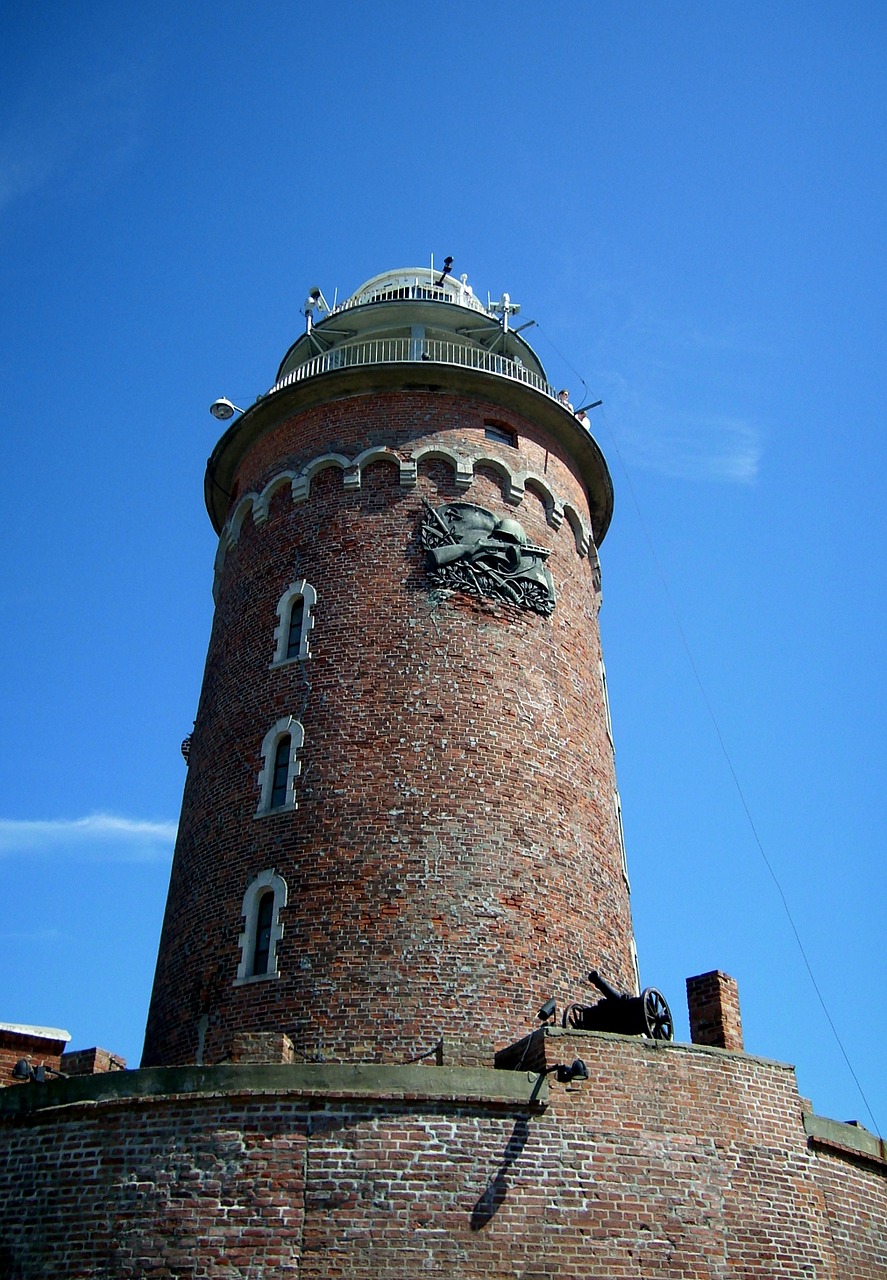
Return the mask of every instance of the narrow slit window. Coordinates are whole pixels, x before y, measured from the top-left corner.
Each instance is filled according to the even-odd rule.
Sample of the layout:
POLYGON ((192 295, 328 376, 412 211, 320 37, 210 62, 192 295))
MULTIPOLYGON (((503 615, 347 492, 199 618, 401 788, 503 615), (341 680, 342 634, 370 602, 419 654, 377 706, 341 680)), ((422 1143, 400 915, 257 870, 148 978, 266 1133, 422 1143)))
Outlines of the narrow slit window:
POLYGON ((274 654, 271 666, 297 661, 305 661, 311 658, 310 638, 314 625, 314 610, 317 600, 316 590, 304 578, 290 584, 279 599, 276 609, 278 621, 274 634, 274 654))
POLYGON ((269 959, 271 951, 271 940, 275 901, 275 893, 270 890, 261 895, 258 905, 256 924, 256 932, 252 968, 252 974, 256 976, 267 974, 269 969, 269 959))
POLYGON ((280 739, 277 745, 275 756, 270 805, 270 809, 278 809, 286 806, 290 767, 290 760, 291 738, 287 735, 280 739))
POLYGON ((305 604, 304 597, 300 595, 294 598, 291 607, 286 654, 287 660, 299 657, 301 651, 305 604))
POLYGON ((290 715, 281 718, 266 734, 261 747, 262 766, 257 778, 259 797, 256 817, 297 809, 296 786, 301 767, 300 752, 304 743, 304 731, 300 722, 290 715))
POLYGON ((282 914, 287 902, 287 888, 285 880, 272 869, 268 868, 257 875, 246 888, 242 904, 243 930, 239 938, 240 956, 234 985, 279 978, 279 951, 284 932, 282 914))

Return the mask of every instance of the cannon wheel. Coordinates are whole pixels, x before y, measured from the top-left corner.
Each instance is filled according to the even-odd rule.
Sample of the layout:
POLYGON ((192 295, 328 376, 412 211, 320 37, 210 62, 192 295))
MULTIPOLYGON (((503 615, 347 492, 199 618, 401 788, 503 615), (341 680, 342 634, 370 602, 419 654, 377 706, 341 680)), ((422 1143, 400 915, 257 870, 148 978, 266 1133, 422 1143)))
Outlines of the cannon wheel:
POLYGON ((586 1012, 586 1006, 577 1003, 566 1008, 563 1014, 562 1021, 563 1028, 583 1029, 584 1025, 584 1016, 586 1012))
POLYGON ((654 988, 646 988, 641 995, 643 1015, 646 1028, 646 1033, 650 1038, 671 1041, 673 1037, 673 1021, 671 1012, 667 1002, 661 992, 654 988))

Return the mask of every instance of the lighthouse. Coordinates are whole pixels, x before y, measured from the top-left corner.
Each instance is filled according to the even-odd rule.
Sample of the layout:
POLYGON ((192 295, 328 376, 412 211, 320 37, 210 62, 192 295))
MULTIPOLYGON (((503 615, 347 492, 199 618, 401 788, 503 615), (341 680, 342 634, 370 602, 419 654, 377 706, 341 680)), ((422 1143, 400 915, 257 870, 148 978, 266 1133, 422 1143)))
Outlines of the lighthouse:
POLYGON ((664 997, 639 985, 599 630, 601 546, 613 511, 610 475, 587 425, 557 393, 521 332, 510 296, 482 305, 464 277, 414 268, 377 275, 339 306, 310 290, 305 330, 286 353, 268 392, 242 411, 222 399, 212 409, 228 426, 208 460, 205 503, 219 540, 214 570, 215 614, 196 720, 140 1070, 98 1049, 64 1055, 64 1030, 6 1024, 0 1097, 0 1278, 285 1277, 301 1280, 609 1280, 623 1276, 725 1280, 880 1280, 887 1272, 887 1148, 872 1132, 819 1116, 798 1092, 793 1068, 744 1051, 736 981, 718 969, 687 979, 692 1044, 675 1043, 664 997))
POLYGON ((283 1033, 304 1060, 399 1062, 446 1037, 482 1052, 510 1040, 552 993, 574 989, 583 967, 594 965, 621 991, 637 990, 637 967, 598 618, 601 597, 598 552, 612 514, 612 486, 604 458, 582 421, 558 397, 534 351, 515 328, 511 298, 484 306, 464 279, 415 267, 377 275, 333 309, 315 289, 306 301, 307 328, 283 357, 271 390, 233 420, 208 461, 205 503, 220 540, 215 570, 215 616, 195 729, 145 1044, 145 1066, 222 1062, 238 1032, 283 1033))

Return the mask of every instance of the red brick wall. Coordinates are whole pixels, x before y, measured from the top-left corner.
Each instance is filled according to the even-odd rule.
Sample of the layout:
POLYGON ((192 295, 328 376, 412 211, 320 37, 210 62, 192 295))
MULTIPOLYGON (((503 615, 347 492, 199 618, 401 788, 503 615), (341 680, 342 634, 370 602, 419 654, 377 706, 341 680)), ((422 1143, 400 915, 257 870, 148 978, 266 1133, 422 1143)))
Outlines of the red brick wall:
POLYGON ((27 1059, 32 1067, 43 1065, 58 1070, 61 1052, 66 1042, 58 1040, 48 1040, 42 1037, 30 1036, 24 1033, 0 1030, 0 1088, 20 1083, 12 1077, 12 1071, 16 1063, 22 1058, 27 1059))
MULTIPOLYGON (((316 476, 308 501, 294 505, 286 485, 273 496, 268 520, 256 526, 249 516, 225 560, 190 762, 144 1054, 144 1065, 194 1061, 203 1026, 205 1062, 222 1060, 236 1031, 281 1032, 291 1037, 297 1057, 401 1061, 427 1050, 445 1032, 499 1044, 519 1037, 551 993, 563 1004, 586 994, 581 977, 592 964, 623 990, 633 989, 632 931, 613 800, 615 781, 599 674, 600 652, 591 564, 578 554, 570 527, 550 528, 540 499, 530 492, 517 509, 504 502, 500 477, 482 468, 468 491, 456 490, 452 466, 433 460, 420 464, 418 489, 401 489, 396 466, 379 462, 365 469, 360 490, 347 490, 337 468, 316 476), (423 494, 433 502, 462 499, 520 519, 532 541, 547 546, 559 601, 550 620, 505 604, 459 596, 436 602, 430 597, 416 528, 423 494), (270 866, 289 884, 277 979, 235 987, 243 894, 253 877, 270 866), (256 818, 261 740, 279 718, 292 714, 305 728, 297 811, 256 818), (310 662, 270 669, 278 598, 292 581, 303 576, 318 590, 310 662)), ((290 420, 257 443, 243 465, 241 492, 326 447, 355 452, 376 442, 483 439, 483 419, 494 407, 419 393, 352 400, 290 420)), ((546 466, 537 428, 495 411, 519 430, 519 451, 484 441, 514 467, 546 466)), ((582 487, 554 449, 548 461, 548 476, 560 497, 582 503, 582 487)))
POLYGON ((0 1167, 0 1274, 7 1280, 63 1275, 75 1278, 290 1276, 305 1280, 389 1280, 428 1275, 460 1280, 611 1280, 619 1276, 684 1277, 695 1280, 873 1280, 886 1274, 884 1171, 817 1155, 807 1146, 792 1069, 739 1054, 613 1037, 577 1034, 552 1047, 567 1060, 581 1053, 590 1079, 567 1087, 552 1084, 548 1110, 400 1098, 324 1102, 272 1094, 130 1099, 0 1120, 6 1160, 0 1167))
POLYGON ((821 1193, 821 1210, 835 1254, 841 1263, 841 1275, 851 1277, 855 1280, 882 1280, 887 1274, 887 1177, 869 1161, 841 1157, 821 1149, 816 1152, 815 1178, 821 1193))

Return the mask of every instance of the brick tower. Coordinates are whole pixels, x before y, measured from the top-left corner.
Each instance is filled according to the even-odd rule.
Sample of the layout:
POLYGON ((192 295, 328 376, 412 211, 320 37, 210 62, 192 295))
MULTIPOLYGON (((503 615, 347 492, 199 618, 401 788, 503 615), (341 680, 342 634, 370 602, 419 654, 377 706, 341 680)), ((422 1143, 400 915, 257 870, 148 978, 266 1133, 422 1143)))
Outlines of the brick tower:
POLYGON ((636 990, 637 974, 597 616, 600 599, 597 549, 610 521, 613 491, 604 459, 587 429, 556 396, 535 353, 510 325, 511 301, 483 307, 465 281, 412 268, 378 275, 331 312, 317 290, 307 302, 308 329, 286 354, 272 389, 232 422, 208 462, 205 501, 220 539, 215 586, 216 612, 195 729, 145 1044, 143 1066, 224 1061, 236 1032, 285 1033, 303 1060, 403 1062, 443 1038, 484 1048, 512 1040, 553 992, 570 991, 592 964, 624 991, 636 990))

